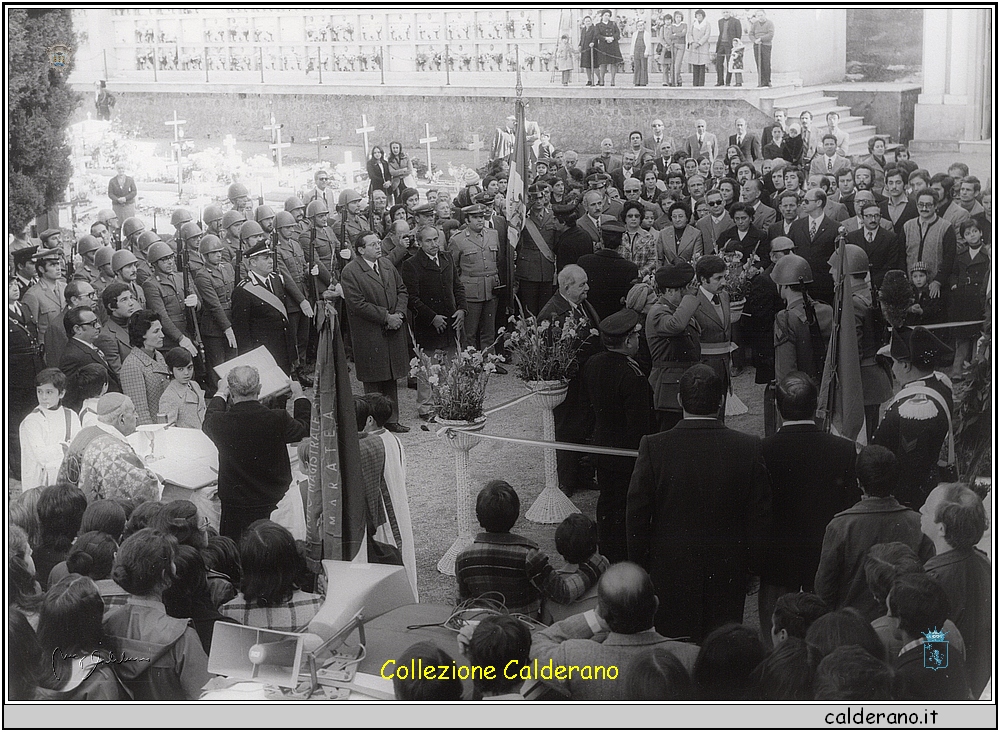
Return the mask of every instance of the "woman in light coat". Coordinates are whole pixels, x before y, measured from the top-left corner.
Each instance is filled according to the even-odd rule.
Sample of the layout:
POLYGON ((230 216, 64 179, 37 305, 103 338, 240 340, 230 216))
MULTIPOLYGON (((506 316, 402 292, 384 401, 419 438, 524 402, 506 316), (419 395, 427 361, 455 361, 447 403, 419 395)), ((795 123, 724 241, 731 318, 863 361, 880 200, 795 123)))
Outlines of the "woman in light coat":
POLYGON ((707 22, 705 11, 699 8, 695 13, 688 37, 689 41, 688 63, 693 67, 693 86, 700 87, 705 85, 706 66, 711 60, 713 55, 709 47, 709 42, 711 34, 711 25, 707 22))

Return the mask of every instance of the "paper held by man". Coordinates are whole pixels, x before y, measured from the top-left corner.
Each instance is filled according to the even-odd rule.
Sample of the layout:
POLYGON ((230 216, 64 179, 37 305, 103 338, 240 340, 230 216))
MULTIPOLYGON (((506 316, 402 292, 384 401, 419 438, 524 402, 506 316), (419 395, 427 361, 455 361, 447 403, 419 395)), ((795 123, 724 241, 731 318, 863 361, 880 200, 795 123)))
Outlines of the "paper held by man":
POLYGON ((277 364, 274 358, 264 345, 214 367, 215 372, 221 380, 225 380, 232 369, 238 366, 252 366, 258 370, 261 385, 260 399, 278 395, 290 390, 290 378, 277 364))

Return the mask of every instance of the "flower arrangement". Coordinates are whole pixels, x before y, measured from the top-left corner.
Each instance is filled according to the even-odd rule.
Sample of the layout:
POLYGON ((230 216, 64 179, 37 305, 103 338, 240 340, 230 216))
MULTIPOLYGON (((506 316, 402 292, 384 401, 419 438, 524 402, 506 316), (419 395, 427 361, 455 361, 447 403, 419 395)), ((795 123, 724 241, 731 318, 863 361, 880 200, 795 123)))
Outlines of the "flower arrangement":
POLYGON ((510 322, 513 326, 509 332, 501 328, 500 333, 511 356, 517 377, 525 381, 539 381, 568 380, 574 376, 578 368, 577 355, 589 338, 599 335, 594 328, 587 329, 586 320, 568 313, 561 325, 547 320, 539 321, 533 316, 519 318, 511 317, 510 322))
POLYGON ((754 253, 744 262, 743 252, 735 251, 722 254, 727 265, 726 278, 724 287, 733 302, 745 300, 750 289, 750 282, 761 270, 759 257, 754 253))
POLYGON ((473 422, 482 416, 486 388, 490 375, 496 371, 495 363, 501 360, 500 356, 470 346, 454 355, 439 350, 429 355, 420 346, 414 345, 416 355, 410 362, 410 376, 426 380, 431 386, 431 404, 437 418, 473 422))

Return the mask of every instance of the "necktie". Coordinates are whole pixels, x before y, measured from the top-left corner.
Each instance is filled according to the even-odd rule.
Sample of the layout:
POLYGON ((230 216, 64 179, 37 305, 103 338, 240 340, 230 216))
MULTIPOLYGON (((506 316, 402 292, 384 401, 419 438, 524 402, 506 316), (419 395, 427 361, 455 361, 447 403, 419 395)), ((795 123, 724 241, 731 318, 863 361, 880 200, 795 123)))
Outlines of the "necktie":
POLYGON ((809 236, 811 241, 815 238, 818 228, 818 224, 816 219, 810 219, 810 232, 809 236))
POLYGON ((376 275, 380 277, 380 272, 378 264, 378 262, 377 261, 372 264, 374 272, 376 273, 376 275))
POLYGON ((828 158, 828 172, 832 173, 833 171, 833 158, 828 158))
POLYGON ((743 137, 742 135, 738 135, 737 138, 736 142, 738 146, 742 144, 743 137))
POLYGON ((717 306, 721 305, 721 301, 720 297, 717 293, 715 294, 714 294, 712 298, 712 302, 717 306))
POLYGON ((871 231, 867 231, 869 232, 866 232, 866 239, 869 244, 873 243, 875 237, 875 233, 871 231))
POLYGON ((698 135, 698 142, 700 146, 703 142, 703 139, 701 135, 698 135))

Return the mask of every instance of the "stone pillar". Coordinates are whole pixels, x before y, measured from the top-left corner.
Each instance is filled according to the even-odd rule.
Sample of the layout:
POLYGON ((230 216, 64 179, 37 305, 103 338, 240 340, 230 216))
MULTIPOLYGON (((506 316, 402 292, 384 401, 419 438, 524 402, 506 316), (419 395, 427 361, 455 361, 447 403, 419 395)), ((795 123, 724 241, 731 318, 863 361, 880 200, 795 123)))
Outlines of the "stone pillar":
POLYGON ((985 97, 980 87, 989 81, 978 68, 983 62, 981 37, 984 27, 990 24, 990 11, 984 9, 962 8, 925 9, 923 43, 923 88, 914 111, 914 142, 919 150, 921 144, 937 149, 958 149, 958 142, 982 139, 984 132, 977 106, 983 105, 985 97))

